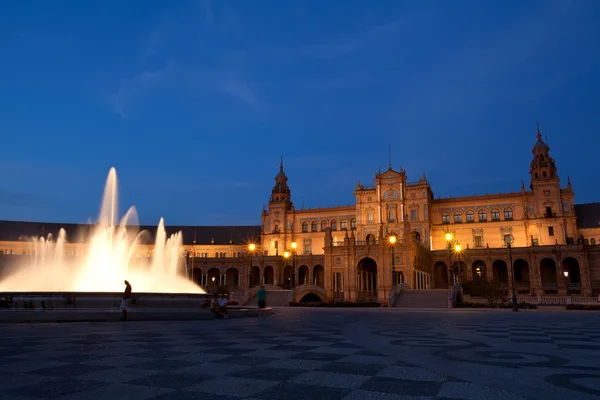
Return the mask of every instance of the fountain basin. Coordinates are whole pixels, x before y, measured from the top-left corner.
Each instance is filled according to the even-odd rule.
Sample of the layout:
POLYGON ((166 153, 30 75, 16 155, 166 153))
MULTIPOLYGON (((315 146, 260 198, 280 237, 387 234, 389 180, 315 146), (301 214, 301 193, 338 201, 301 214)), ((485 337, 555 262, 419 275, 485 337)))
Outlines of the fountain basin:
MULTIPOLYGON (((0 297, 0 323, 5 322, 21 323, 26 322, 108 321, 118 321, 121 315, 119 309, 123 293, 97 292, 1 292, 0 297)), ((129 303, 128 312, 128 320, 137 321, 180 320, 201 320, 217 318, 210 309, 211 296, 204 294, 170 293, 134 293, 129 303)), ((230 317, 257 316, 257 310, 253 308, 238 307, 230 307, 230 317)))

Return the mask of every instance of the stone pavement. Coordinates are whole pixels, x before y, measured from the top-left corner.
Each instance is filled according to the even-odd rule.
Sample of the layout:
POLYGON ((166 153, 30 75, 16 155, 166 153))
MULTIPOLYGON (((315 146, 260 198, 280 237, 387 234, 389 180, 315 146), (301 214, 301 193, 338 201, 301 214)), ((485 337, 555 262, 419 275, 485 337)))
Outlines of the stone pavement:
POLYGON ((284 309, 269 317, 211 321, 41 324, 0 324, 0 398, 4 400, 53 399, 223 399, 476 399, 600 399, 600 314, 592 312, 547 312, 535 310, 518 313, 490 311, 404 311, 392 309, 284 309))

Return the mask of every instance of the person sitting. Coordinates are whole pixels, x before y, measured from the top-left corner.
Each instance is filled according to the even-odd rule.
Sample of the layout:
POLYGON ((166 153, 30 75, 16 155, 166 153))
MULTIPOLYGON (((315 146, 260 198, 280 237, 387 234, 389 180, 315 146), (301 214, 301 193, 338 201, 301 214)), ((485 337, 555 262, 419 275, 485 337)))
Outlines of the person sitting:
POLYGON ((227 305, 228 301, 226 297, 222 294, 221 295, 221 296, 217 301, 219 309, 219 312, 222 314, 223 318, 227 319, 228 317, 227 305))

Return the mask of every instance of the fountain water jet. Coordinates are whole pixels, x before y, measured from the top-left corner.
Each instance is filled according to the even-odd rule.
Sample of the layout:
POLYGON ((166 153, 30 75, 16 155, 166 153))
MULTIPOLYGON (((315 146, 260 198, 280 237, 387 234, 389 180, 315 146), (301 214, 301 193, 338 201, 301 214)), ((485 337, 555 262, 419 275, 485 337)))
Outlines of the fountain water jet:
POLYGON ((136 252, 144 249, 140 245, 140 239, 144 236, 144 232, 139 232, 137 213, 134 207, 130 208, 117 224, 117 177, 115 168, 111 168, 107 178, 98 222, 84 246, 84 253, 73 263, 68 263, 65 254, 67 239, 65 230, 61 229, 55 242, 53 236, 32 238, 32 256, 29 267, 24 266, 0 282, 0 291, 15 292, 66 292, 118 292, 123 290, 123 282, 126 278, 132 284, 134 291, 148 293, 205 293, 201 288, 188 279, 182 258, 183 246, 181 231, 168 237, 164 225, 164 219, 160 219, 155 238, 152 257, 136 257, 136 252), (135 257, 137 262, 131 261, 135 257))

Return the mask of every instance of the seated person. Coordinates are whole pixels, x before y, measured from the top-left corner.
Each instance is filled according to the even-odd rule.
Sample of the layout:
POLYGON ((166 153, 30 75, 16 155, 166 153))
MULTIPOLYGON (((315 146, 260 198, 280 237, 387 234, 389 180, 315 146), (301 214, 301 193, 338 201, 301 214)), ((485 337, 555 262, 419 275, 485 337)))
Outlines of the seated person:
POLYGON ((219 312, 222 314, 223 318, 228 318, 227 305, 228 301, 226 297, 222 294, 221 293, 221 297, 217 300, 219 312))

